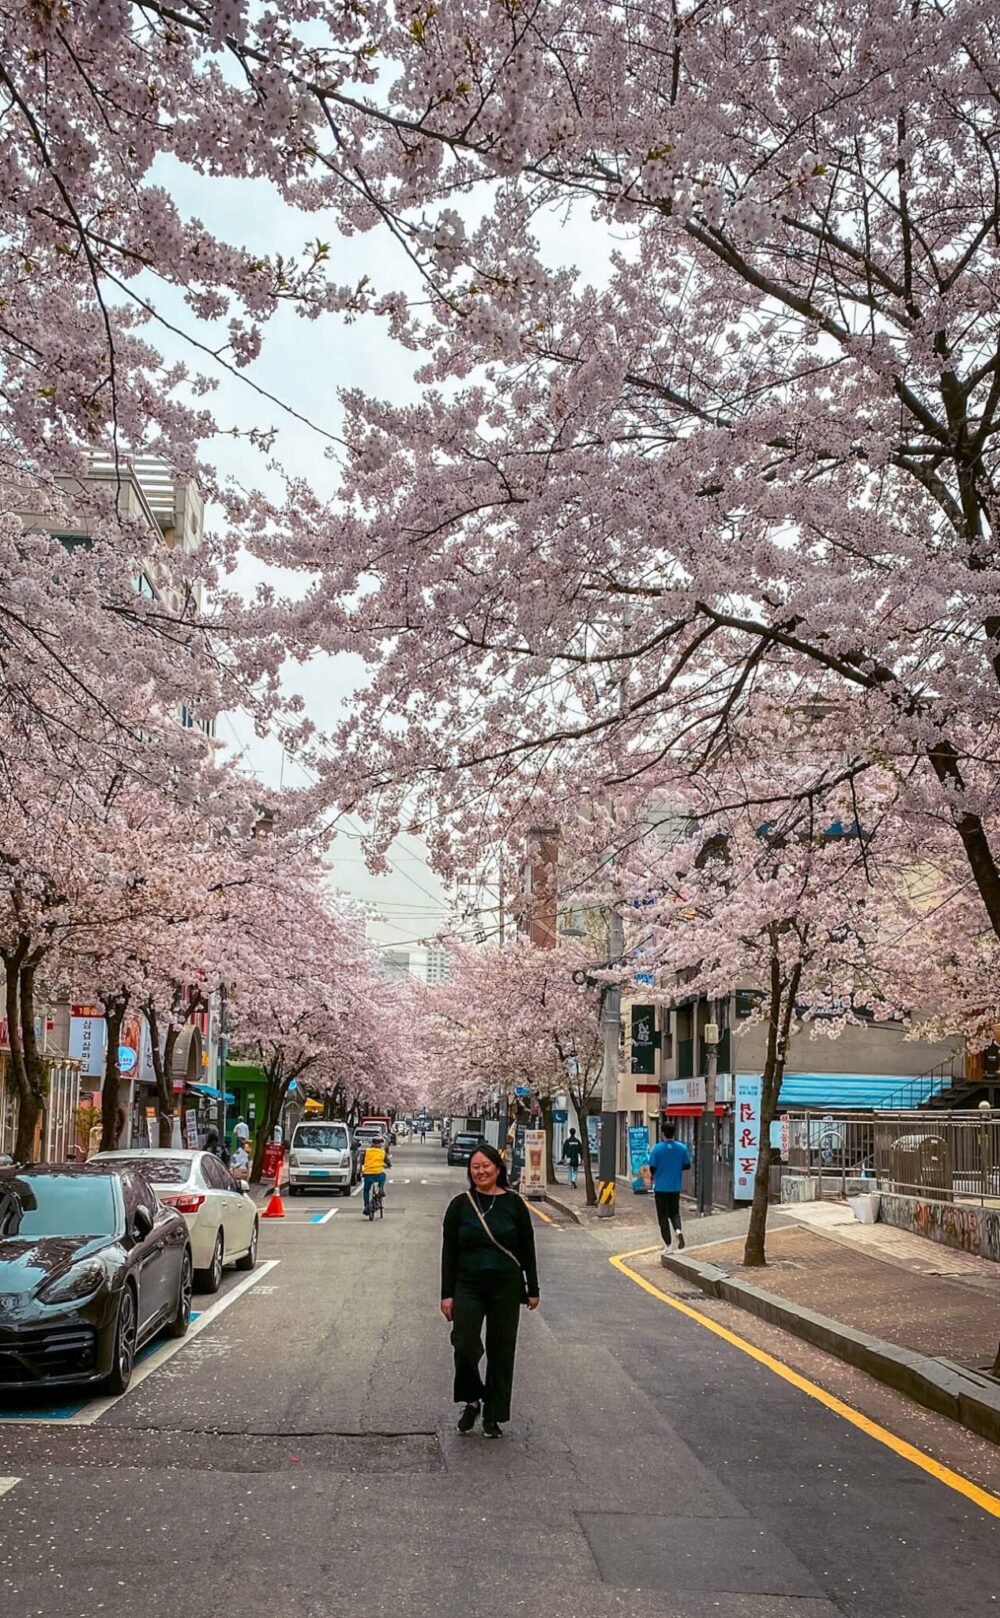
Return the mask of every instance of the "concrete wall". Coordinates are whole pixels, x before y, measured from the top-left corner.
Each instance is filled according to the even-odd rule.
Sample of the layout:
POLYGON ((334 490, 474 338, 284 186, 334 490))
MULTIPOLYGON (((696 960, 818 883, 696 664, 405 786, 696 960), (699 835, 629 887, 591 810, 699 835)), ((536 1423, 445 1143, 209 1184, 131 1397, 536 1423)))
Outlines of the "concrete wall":
POLYGON ((881 1196, 881 1218, 884 1223, 922 1236, 945 1246, 1000 1262, 1000 1208, 984 1208, 956 1203, 937 1202, 884 1192, 881 1196))
MULTIPOLYGON (((905 1030, 898 1024, 883 1023, 846 1027, 836 1039, 830 1039, 821 1034, 811 1038, 807 1029, 792 1036, 786 1070, 790 1073, 871 1073, 904 1077, 921 1075, 940 1064, 949 1062, 959 1047, 953 1042, 908 1041, 904 1037, 905 1030)), ((746 1021, 736 1021, 733 1027, 732 1056, 734 1071, 757 1072, 762 1069, 766 1052, 767 1029, 763 1024, 747 1025, 746 1021)))

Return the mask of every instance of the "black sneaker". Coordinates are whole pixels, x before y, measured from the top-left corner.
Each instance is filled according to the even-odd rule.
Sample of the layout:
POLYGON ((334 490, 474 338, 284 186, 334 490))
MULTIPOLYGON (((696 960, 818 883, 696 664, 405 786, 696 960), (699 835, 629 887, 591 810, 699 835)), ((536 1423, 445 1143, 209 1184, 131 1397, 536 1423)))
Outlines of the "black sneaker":
POLYGON ((495 1421, 484 1419, 483 1430, 483 1436, 488 1439, 499 1439, 502 1435, 501 1427, 495 1421))
POLYGON ((457 1423, 457 1429, 461 1434, 466 1434, 472 1431, 479 1416, 479 1403, 471 1403, 466 1405, 457 1423))

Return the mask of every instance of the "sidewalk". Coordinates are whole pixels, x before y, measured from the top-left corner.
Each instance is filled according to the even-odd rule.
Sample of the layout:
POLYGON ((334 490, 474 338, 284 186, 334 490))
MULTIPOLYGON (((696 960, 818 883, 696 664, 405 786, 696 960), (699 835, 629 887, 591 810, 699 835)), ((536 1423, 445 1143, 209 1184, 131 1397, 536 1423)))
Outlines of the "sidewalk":
POLYGON ((1000 1381, 988 1376, 1000 1335, 1000 1266, 883 1225, 861 1226, 843 1203, 815 1203, 795 1207, 795 1225, 769 1230, 765 1270, 744 1268, 742 1239, 699 1244, 690 1226, 688 1252, 663 1258, 663 1266, 695 1282, 701 1289, 784 1327, 1000 1443, 1000 1381))

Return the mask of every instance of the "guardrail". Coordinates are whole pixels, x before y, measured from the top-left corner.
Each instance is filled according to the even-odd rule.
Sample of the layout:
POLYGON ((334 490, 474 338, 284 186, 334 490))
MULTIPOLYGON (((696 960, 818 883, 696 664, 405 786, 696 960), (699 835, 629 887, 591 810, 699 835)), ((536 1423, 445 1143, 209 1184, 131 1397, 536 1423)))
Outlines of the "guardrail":
POLYGON ((1000 1112, 902 1112, 868 1113, 827 1110, 787 1112, 787 1173, 817 1179, 820 1196, 844 1196, 861 1182, 884 1191, 931 1200, 1000 1206, 1000 1112))

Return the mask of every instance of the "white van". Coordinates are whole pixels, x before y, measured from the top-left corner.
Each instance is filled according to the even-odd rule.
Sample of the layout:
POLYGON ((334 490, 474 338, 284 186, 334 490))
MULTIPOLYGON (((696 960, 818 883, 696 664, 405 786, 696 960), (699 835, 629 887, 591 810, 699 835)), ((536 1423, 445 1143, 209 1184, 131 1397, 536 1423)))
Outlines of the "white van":
POLYGON ((354 1176, 352 1146, 350 1132, 345 1122, 301 1121, 296 1127, 292 1138, 289 1159, 289 1187, 291 1195, 297 1195, 310 1186, 320 1189, 327 1187, 338 1188, 343 1196, 349 1196, 354 1176))

